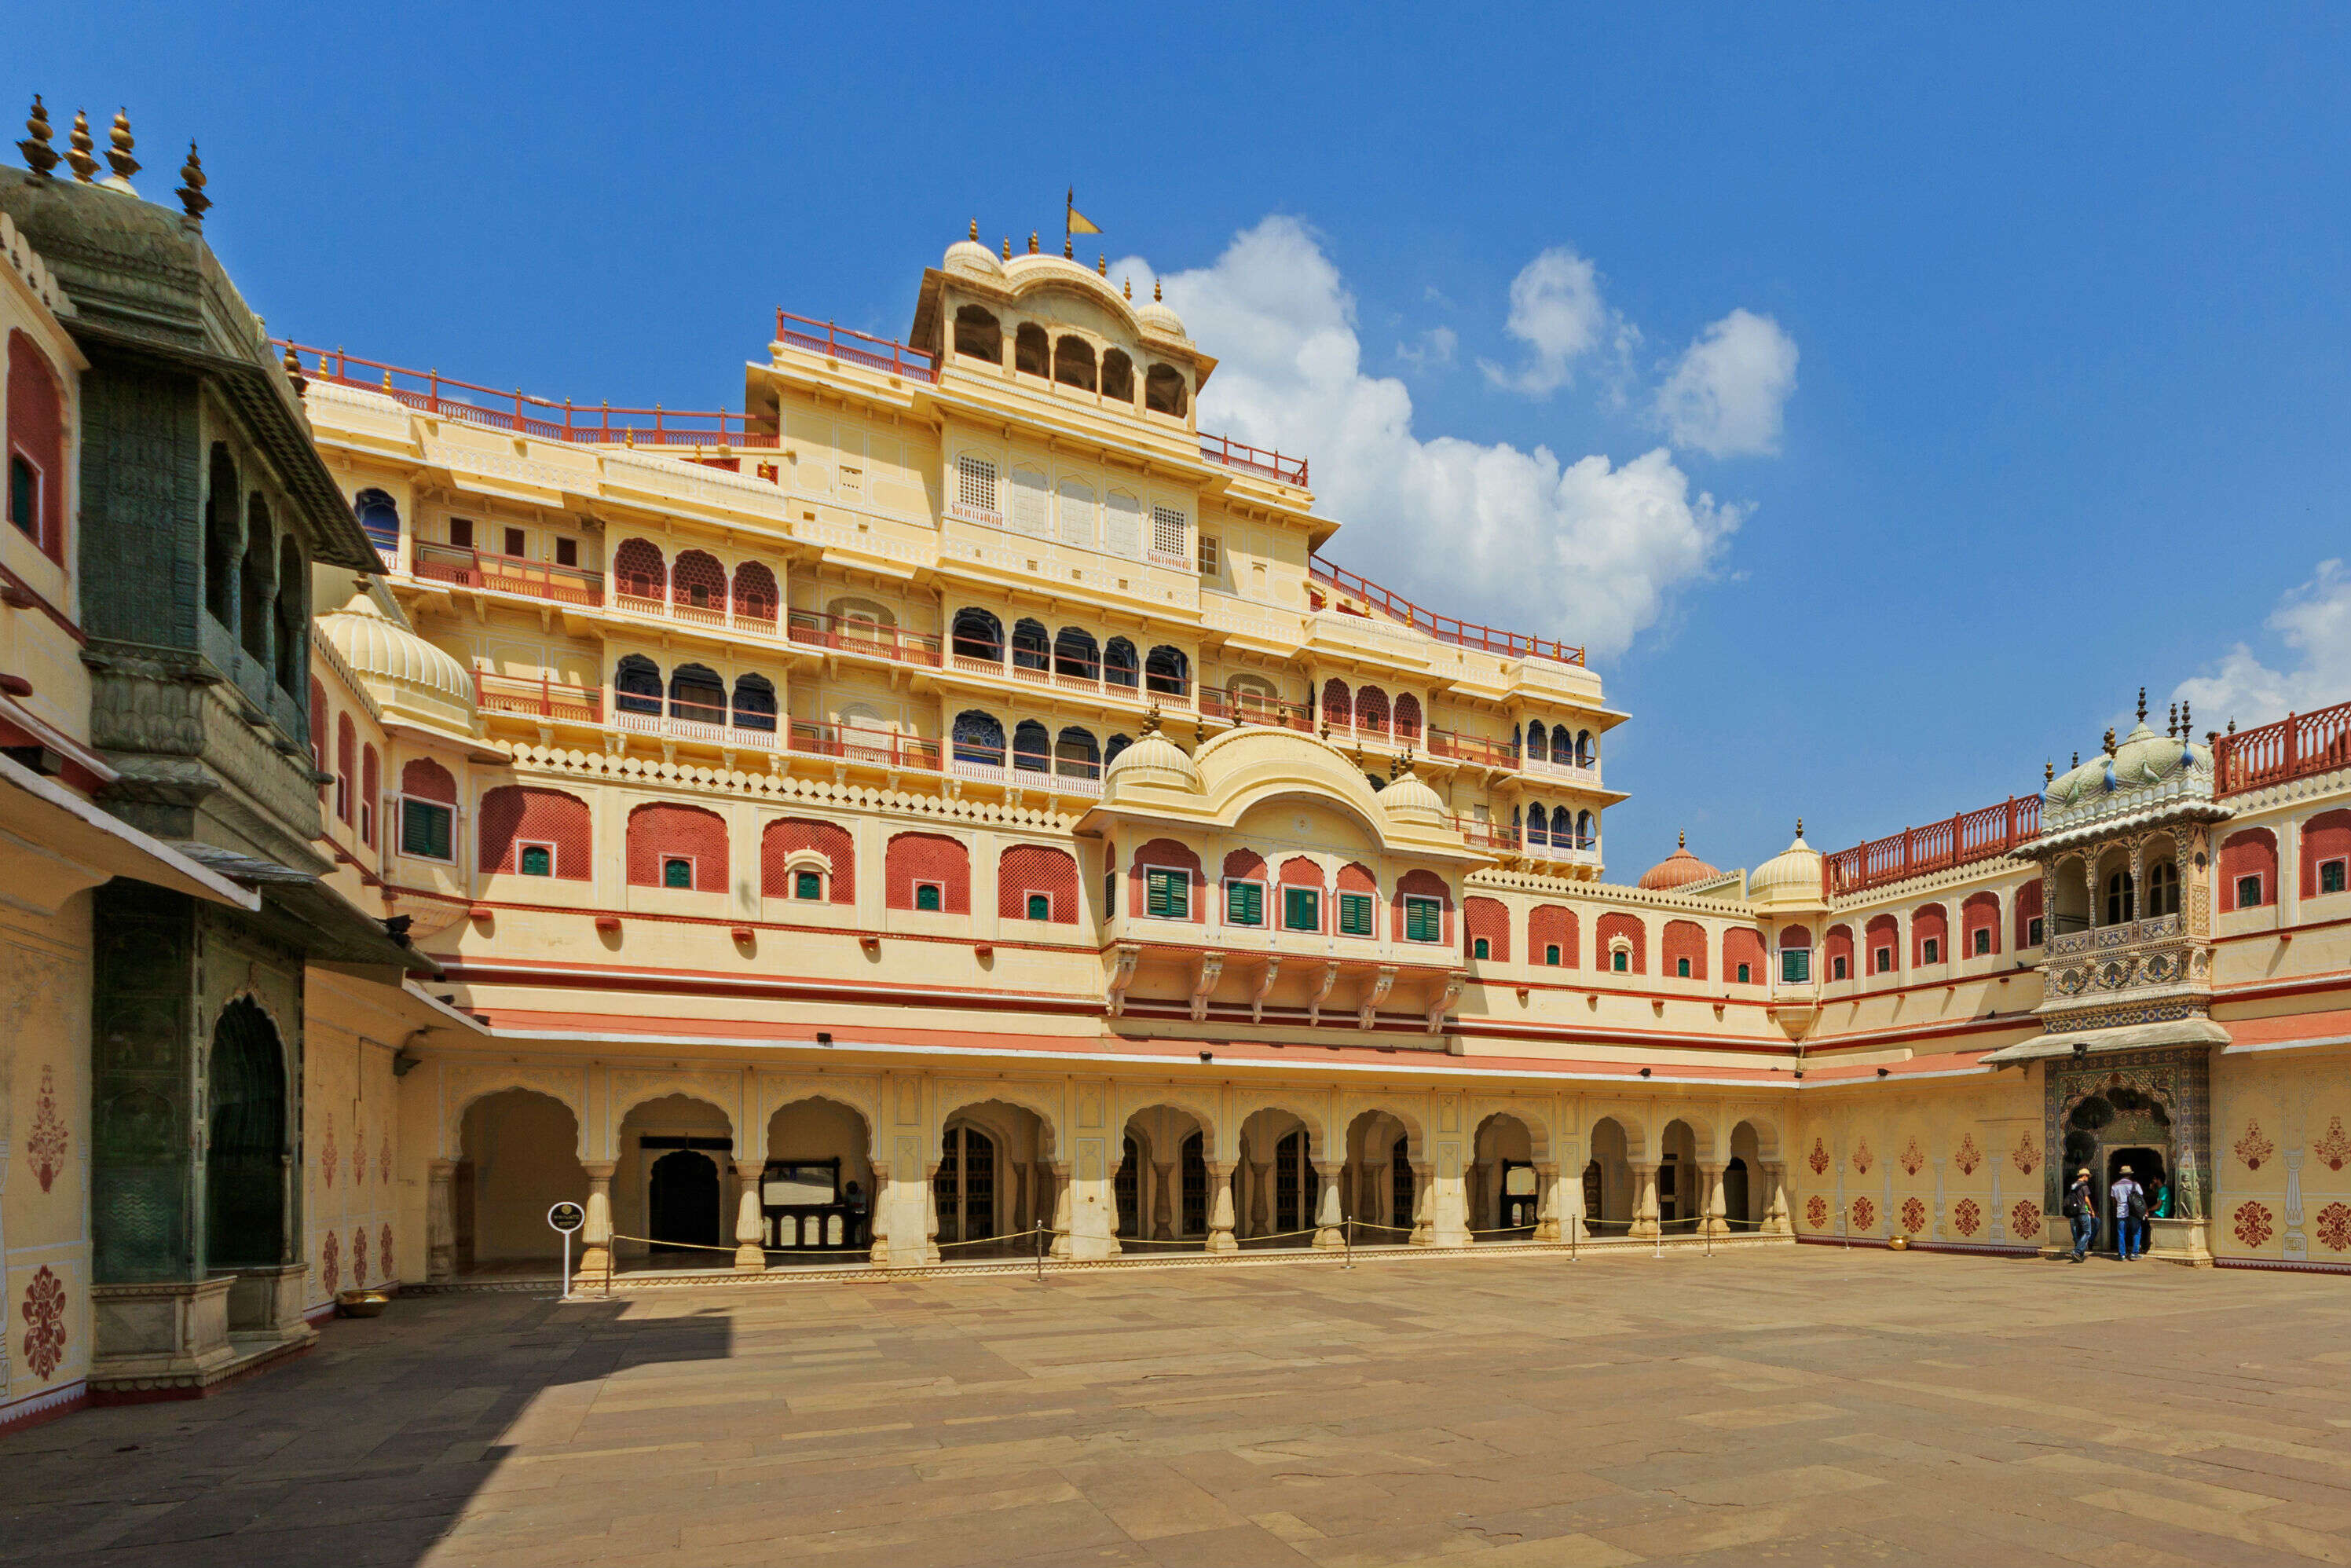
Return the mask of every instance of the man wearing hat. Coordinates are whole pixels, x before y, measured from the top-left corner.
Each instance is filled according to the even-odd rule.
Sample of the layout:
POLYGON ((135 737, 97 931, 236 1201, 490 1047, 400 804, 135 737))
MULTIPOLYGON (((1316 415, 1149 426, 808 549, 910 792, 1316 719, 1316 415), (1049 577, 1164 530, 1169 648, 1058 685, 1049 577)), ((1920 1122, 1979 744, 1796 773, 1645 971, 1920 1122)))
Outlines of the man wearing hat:
POLYGON ((2117 1176, 2110 1190, 2116 1229, 2118 1258, 2124 1261, 2134 1260, 2144 1249, 2144 1222, 2147 1210, 2144 1190, 2135 1179, 2130 1166, 2119 1166, 2117 1176))
POLYGON ((2071 1261, 2079 1264, 2095 1240, 2097 1228, 2097 1216, 2090 1170, 2086 1166, 2079 1169, 2064 1199, 2063 1212, 2071 1223, 2074 1243, 2071 1261))

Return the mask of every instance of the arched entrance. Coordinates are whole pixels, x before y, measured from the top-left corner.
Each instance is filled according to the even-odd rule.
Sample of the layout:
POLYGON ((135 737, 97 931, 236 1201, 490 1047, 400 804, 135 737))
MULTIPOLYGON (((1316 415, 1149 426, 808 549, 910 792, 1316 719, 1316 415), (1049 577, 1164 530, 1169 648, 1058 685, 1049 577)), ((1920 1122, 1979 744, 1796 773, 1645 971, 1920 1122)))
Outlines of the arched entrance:
POLYGON ((1656 1176, 1659 1228, 1667 1235, 1697 1233, 1704 1201, 1703 1179, 1697 1164, 1697 1136, 1690 1124, 1678 1119, 1668 1123, 1660 1138, 1659 1162, 1656 1176))
POLYGON ((1375 1110, 1361 1113, 1349 1124, 1341 1188, 1342 1207, 1352 1227, 1354 1246, 1405 1245, 1412 1240, 1419 1207, 1419 1179, 1412 1156, 1413 1130, 1391 1112, 1375 1110))
POLYGON ((728 1112, 708 1100, 681 1092, 643 1101, 630 1107, 621 1121, 613 1185, 613 1221, 618 1258, 650 1259, 664 1268, 704 1269, 732 1268, 739 1176, 736 1166, 734 1127, 728 1112))
POLYGON ((767 1128, 759 1198, 763 1247, 772 1249, 767 1260, 771 1268, 839 1262, 836 1252, 871 1248, 876 1197, 869 1126, 863 1115, 847 1104, 819 1096, 788 1103, 772 1113, 767 1128))
POLYGON ((557 1201, 587 1202, 590 1181, 578 1156, 579 1125, 570 1109, 552 1095, 517 1087, 486 1095, 466 1107, 460 1121, 460 1158, 454 1175, 455 1268, 459 1273, 552 1270, 559 1262, 562 1239, 545 1224, 546 1210, 557 1201))
POLYGON ((1113 1181, 1119 1245, 1146 1247, 1155 1253, 1205 1248, 1208 1227, 1208 1176, 1206 1159, 1207 1136, 1197 1115, 1180 1107, 1160 1104, 1135 1111, 1125 1124, 1122 1160, 1113 1181))
POLYGON ((1724 1170, 1724 1215, 1729 1227, 1735 1231, 1750 1231, 1762 1228, 1769 1195, 1762 1171, 1761 1141, 1757 1128, 1750 1122, 1740 1121, 1731 1131, 1732 1158, 1724 1170))
MULTIPOLYGON (((682 1248, 717 1249, 720 1244, 722 1186, 718 1166, 709 1152, 688 1148, 665 1152, 652 1160, 648 1186, 648 1235, 657 1249, 665 1244, 682 1248)), ((713 1260, 707 1251, 700 1259, 685 1260, 688 1266, 713 1260)))
POLYGON ((2098 1250, 2118 1252, 2120 1236, 2110 1190, 2126 1165, 2147 1196, 2149 1211, 2170 1176, 2171 1121, 2163 1103, 2128 1084, 2116 1082, 2081 1099, 2065 1115, 2061 1184, 2070 1184, 2074 1171, 2087 1167, 2091 1172, 2101 1220, 2098 1250))
POLYGON ((1236 1237, 1245 1248, 1261 1250, 1311 1246, 1320 1182, 1311 1162, 1311 1135, 1302 1118, 1285 1108, 1264 1108, 1254 1113, 1244 1122, 1239 1140, 1241 1156, 1232 1174, 1236 1237))
POLYGON ((1532 1236, 1540 1216, 1539 1185, 1534 1166, 1531 1131, 1519 1117, 1507 1113, 1495 1113, 1479 1124, 1474 1145, 1475 1156, 1465 1184, 1473 1241, 1523 1241, 1532 1236))
MULTIPOLYGON (((953 1110, 945 1119, 930 1193, 940 1259, 949 1262, 1034 1250, 1033 1227, 1056 1225, 1059 1187, 1052 1166, 1052 1134, 1041 1115, 1023 1106, 994 1099, 953 1110)), ((1067 1238, 1055 1236, 1048 1244, 1066 1247, 1067 1238)))
POLYGON ((1628 1136, 1622 1124, 1614 1117, 1603 1117, 1594 1122, 1591 1134, 1591 1156, 1584 1172, 1586 1227, 1593 1235, 1622 1236, 1629 1231, 1635 1200, 1630 1168, 1628 1136))
POLYGON ((207 1071, 208 1132, 205 1158, 205 1260, 210 1270, 274 1266, 287 1260, 287 1183, 291 1154, 287 1142, 287 1073, 279 1034, 266 1012, 250 998, 239 998, 225 1008, 216 1024, 207 1071))

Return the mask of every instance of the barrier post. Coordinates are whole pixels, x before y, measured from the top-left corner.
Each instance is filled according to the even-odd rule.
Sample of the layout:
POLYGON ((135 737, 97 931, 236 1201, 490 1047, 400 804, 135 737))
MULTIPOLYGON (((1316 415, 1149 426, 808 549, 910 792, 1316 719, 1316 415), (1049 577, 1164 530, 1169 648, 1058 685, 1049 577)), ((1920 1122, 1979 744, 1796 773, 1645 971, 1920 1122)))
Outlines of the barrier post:
POLYGON ((1040 1284, 1043 1282, 1042 1264, 1044 1260, 1046 1228, 1042 1226, 1032 1228, 1035 1239, 1036 1281, 1040 1284))

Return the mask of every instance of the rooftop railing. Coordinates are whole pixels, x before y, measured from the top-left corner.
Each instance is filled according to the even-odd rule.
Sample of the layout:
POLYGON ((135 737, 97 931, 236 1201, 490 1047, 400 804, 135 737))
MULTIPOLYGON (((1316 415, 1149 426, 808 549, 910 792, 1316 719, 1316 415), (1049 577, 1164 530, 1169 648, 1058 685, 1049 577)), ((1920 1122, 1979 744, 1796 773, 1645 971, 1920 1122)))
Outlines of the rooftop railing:
POLYGON ((1410 626, 1437 640, 1466 648, 1518 657, 1534 656, 1577 666, 1586 663, 1583 647, 1500 630, 1432 612, 1377 584, 1316 556, 1310 559, 1310 577, 1341 592, 1360 600, 1382 615, 1410 626))
POLYGON ((601 605, 603 601, 603 579, 601 573, 520 558, 497 555, 468 548, 420 539, 415 542, 413 573, 416 578, 579 605, 601 605))
POLYGON ((1514 852, 1520 848, 1520 831, 1510 825, 1460 815, 1449 815, 1447 821, 1467 842, 1475 847, 1514 852))
POLYGON ((492 388, 441 375, 437 369, 421 371, 285 340, 272 341, 310 360, 302 366, 306 375, 380 392, 434 416, 540 438, 592 444, 775 448, 779 444, 774 428, 737 412, 617 407, 605 403, 590 406, 492 388))
POLYGON ((2005 855, 2039 836, 2042 800, 2038 794, 2019 798, 1834 852, 1823 860, 1823 897, 1833 899, 1911 878, 2005 855))
POLYGON ((2218 737, 2213 747, 2216 793, 2226 796, 2306 776, 2351 767, 2351 702, 2218 737))
POLYGON ((1257 473, 1280 483, 1303 488, 1308 486, 1309 465, 1305 457, 1291 458, 1271 449, 1262 449, 1222 436, 1202 433, 1197 438, 1202 456, 1228 467, 1257 473))
POLYGON ((838 327, 837 323, 798 316, 778 308, 776 340, 787 346, 892 374, 935 382, 938 367, 931 355, 899 342, 838 327))

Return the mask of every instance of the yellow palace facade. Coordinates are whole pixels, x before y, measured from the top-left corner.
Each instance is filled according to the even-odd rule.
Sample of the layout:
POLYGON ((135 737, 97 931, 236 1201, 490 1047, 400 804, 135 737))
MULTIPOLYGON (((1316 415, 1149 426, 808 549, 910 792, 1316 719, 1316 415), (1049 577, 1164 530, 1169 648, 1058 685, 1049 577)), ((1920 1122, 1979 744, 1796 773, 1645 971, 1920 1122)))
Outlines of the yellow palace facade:
POLYGON ((173 794, 172 768, 136 770, 99 647, 144 645, 80 518, 120 466, 83 411, 122 406, 97 281, 45 269, 38 248, 101 218, 235 298, 203 244, 200 171, 175 217, 120 187, 36 172, 3 185, 13 277, 8 432, 34 476, 0 556, 16 685, 0 680, 11 885, 46 835, 80 834, 83 868, 44 905, 0 908, 0 932, 89 1008, 52 1014, 11 974, 18 1030, 0 1065, 0 1178, 35 1150, 42 1179, 0 1184, 10 1323, 41 1302, 42 1346, 0 1363, 0 1426, 97 1395, 171 1396, 290 1346, 351 1286, 498 1283, 551 1269, 550 1204, 585 1209, 578 1265, 617 1281, 982 1265, 1259 1261, 1283 1251, 1890 1243, 2014 1254, 2058 1247, 2057 1171, 2131 1163, 2171 1191, 2153 1255, 2180 1262, 2351 1269, 2351 706, 2226 736, 2158 718, 1998 805, 1828 855, 1802 840, 1753 871, 1716 871, 1684 848, 1634 876, 1608 859, 1607 735, 1622 721, 1577 647, 1458 621, 1333 564, 1306 460, 1204 433, 1196 412, 1217 363, 1170 308, 1072 258, 960 241, 921 277, 904 343, 779 313, 738 413, 553 402, 238 331, 200 362, 237 367, 219 406, 261 434, 191 451, 186 486, 152 503, 187 532, 186 688, 272 796, 269 832, 236 793, 173 794), (129 881, 208 901, 180 1010, 197 1085, 232 1046, 291 1085, 285 1118, 209 1124, 183 1192, 198 1237, 265 1235, 209 1193, 283 1156, 282 1242, 146 1281, 122 1249, 146 1102, 110 1030, 125 973, 99 935, 129 881), (217 1341, 200 1365, 157 1346, 217 1341))

